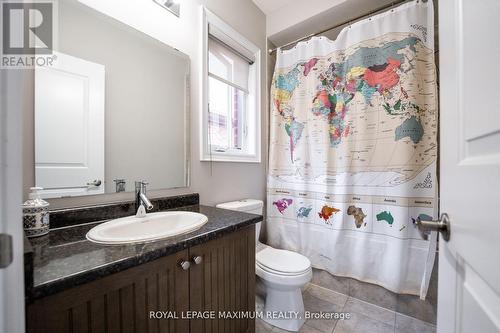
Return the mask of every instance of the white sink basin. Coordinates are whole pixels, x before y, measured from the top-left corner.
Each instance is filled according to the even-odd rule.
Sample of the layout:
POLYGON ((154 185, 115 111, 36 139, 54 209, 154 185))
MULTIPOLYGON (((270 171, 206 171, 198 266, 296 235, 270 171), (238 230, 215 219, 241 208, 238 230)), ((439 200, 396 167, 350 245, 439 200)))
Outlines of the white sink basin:
POLYGON ((198 229, 206 223, 209 219, 204 215, 199 213, 183 211, 171 211, 167 212, 161 212, 148 214, 144 217, 140 218, 133 216, 113 220, 101 224, 91 229, 86 235, 87 239, 95 243, 108 244, 127 244, 157 240, 190 232, 198 229))

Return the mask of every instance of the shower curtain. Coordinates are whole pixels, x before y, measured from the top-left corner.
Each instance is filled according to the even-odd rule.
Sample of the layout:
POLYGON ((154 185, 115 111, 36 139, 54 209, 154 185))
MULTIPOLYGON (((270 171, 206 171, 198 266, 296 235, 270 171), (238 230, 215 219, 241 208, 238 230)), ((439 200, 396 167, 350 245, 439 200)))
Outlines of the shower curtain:
POLYGON ((433 1, 413 1, 345 28, 334 42, 324 37, 315 37, 288 50, 278 50, 271 91, 270 148, 267 197, 267 232, 270 245, 299 252, 310 258, 313 266, 339 276, 345 276, 380 285, 394 292, 412 294, 425 298, 435 255, 436 233, 421 237, 414 223, 417 218, 437 218, 437 180, 436 176, 438 115, 437 82, 434 59, 433 1))

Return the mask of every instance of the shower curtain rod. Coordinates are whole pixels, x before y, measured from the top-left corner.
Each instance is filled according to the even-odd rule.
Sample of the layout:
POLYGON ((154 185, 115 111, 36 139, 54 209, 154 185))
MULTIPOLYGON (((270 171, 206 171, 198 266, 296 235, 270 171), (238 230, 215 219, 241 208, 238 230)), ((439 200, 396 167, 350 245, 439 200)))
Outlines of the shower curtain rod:
POLYGON ((300 38, 276 48, 268 50, 269 54, 274 53, 278 49, 292 45, 301 41, 312 37, 318 35, 322 34, 330 30, 349 24, 353 22, 370 16, 378 12, 394 7, 410 0, 401 0, 397 1, 394 1, 390 4, 382 6, 376 9, 364 14, 348 20, 336 25, 320 31, 312 34, 307 35, 301 38, 300 38))

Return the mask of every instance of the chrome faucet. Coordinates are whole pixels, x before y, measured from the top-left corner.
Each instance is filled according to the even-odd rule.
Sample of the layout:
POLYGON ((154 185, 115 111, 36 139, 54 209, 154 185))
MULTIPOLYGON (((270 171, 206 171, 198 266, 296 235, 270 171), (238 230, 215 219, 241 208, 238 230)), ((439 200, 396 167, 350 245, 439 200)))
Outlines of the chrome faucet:
POLYGON ((146 210, 150 210, 154 207, 153 206, 149 199, 147 198, 146 193, 146 187, 149 183, 142 181, 136 181, 135 184, 135 208, 138 216, 139 215, 143 216, 145 215, 145 211, 141 214, 139 214, 139 210, 142 205, 146 210))

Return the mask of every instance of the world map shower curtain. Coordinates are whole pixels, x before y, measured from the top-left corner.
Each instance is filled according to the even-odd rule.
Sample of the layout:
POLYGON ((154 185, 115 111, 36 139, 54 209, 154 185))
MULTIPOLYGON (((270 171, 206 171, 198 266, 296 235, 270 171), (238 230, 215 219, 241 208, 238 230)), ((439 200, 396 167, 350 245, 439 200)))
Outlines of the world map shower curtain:
POLYGON ((424 240, 413 223, 418 216, 424 219, 437 217, 437 180, 436 176, 438 111, 436 74, 434 59, 433 1, 413 1, 345 28, 334 42, 324 37, 315 37, 288 50, 279 50, 271 88, 270 153, 268 181, 267 230, 269 245, 294 250, 309 257, 313 266, 339 276, 345 276, 380 285, 394 292, 419 295, 425 298, 434 260, 436 241, 435 232, 424 240))

